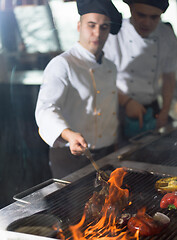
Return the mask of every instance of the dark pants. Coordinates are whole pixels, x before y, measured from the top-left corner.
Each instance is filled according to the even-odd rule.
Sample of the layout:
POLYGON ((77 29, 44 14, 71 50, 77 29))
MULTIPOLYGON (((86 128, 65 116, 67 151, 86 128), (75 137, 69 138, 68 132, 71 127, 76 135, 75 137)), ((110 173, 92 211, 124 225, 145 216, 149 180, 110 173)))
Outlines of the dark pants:
MULTIPOLYGON (((53 178, 57 178, 60 179, 86 166, 86 165, 90 164, 90 162, 86 157, 82 155, 80 156, 76 156, 72 154, 71 153, 69 147, 64 147, 62 148, 50 148, 49 155, 50 165, 52 173, 53 178)), ((107 155, 116 150, 116 146, 112 145, 111 146, 91 151, 94 159, 95 161, 107 155)))

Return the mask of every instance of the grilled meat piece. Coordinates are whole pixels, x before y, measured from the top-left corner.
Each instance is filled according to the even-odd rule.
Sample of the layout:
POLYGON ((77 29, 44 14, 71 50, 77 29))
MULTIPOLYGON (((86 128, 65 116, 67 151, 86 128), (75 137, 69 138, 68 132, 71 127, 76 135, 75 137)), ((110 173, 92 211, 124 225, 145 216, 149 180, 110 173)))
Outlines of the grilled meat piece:
POLYGON ((127 196, 123 194, 121 195, 118 194, 120 190, 115 187, 113 187, 110 191, 110 188, 109 183, 105 183, 105 181, 101 181, 102 187, 102 189, 98 192, 94 192, 92 196, 85 205, 85 207, 86 213, 88 217, 101 217, 103 213, 107 212, 107 215, 114 213, 114 216, 120 217, 121 215, 122 210, 128 206, 128 200, 127 196), (103 208, 103 212, 102 210, 103 208))
POLYGON ((87 216, 92 217, 96 217, 96 218, 101 216, 102 215, 101 211, 103 206, 104 205, 106 196, 108 196, 109 192, 109 188, 108 184, 102 187, 101 191, 97 192, 95 191, 92 196, 85 205, 85 209, 87 214, 87 216))

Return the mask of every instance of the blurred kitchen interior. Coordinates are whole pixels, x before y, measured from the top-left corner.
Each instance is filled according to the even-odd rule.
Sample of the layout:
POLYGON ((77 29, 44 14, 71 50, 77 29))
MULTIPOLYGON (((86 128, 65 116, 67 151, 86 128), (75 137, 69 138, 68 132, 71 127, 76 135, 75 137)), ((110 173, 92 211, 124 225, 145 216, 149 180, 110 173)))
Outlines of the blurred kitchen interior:
MULTIPOLYGON (((13 201, 13 196, 18 193, 23 191, 52 177, 50 171, 48 164, 48 146, 40 139, 34 117, 34 113, 38 91, 42 80, 42 74, 44 69, 47 64, 53 57, 70 48, 78 39, 77 26, 77 22, 79 19, 77 12, 75 1, 53 0, 0 0, 0 96, 1 100, 0 111, 0 184, 1 191, 0 200, 0 209, 13 201)), ((162 20, 171 23, 176 34, 177 34, 177 0, 169 0, 170 6, 163 16, 162 20)), ((125 18, 130 16, 129 7, 120 0, 113 0, 115 5, 125 18)), ((175 90, 174 100, 172 105, 171 114, 176 120, 177 116, 177 93, 175 90)))

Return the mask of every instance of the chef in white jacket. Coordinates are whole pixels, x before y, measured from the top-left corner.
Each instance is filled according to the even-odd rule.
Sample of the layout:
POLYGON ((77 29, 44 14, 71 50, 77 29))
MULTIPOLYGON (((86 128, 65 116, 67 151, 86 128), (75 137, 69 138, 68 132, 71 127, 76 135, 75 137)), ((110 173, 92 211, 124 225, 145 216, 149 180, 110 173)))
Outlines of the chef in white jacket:
POLYGON ((128 117, 138 119, 140 128, 143 126, 143 116, 145 115, 148 108, 152 108, 158 127, 164 126, 168 121, 168 116, 173 95, 173 91, 175 86, 175 73, 177 66, 177 39, 170 27, 160 21, 161 14, 165 12, 169 5, 168 0, 122 0, 130 6, 131 17, 123 20, 121 29, 117 35, 110 34, 104 48, 105 56, 111 60, 116 64, 118 72, 117 77, 117 86, 120 92, 119 97, 120 104, 128 117), (156 99, 162 89, 162 105, 161 110, 156 99), (159 79, 162 78, 162 88, 160 89, 159 79))
POLYGON ((105 58, 102 49, 109 33, 116 34, 120 29, 122 17, 110 0, 77 0, 78 11, 81 16, 78 23, 79 41, 69 50, 51 60, 44 72, 43 81, 39 92, 35 114, 40 136, 50 147, 50 163, 53 177, 61 178, 89 163, 88 159, 82 156, 84 149, 88 146, 96 159, 113 151, 117 140, 117 130, 118 122, 116 113, 117 109, 118 99, 116 83, 116 76, 117 72, 116 67, 112 62, 105 58))

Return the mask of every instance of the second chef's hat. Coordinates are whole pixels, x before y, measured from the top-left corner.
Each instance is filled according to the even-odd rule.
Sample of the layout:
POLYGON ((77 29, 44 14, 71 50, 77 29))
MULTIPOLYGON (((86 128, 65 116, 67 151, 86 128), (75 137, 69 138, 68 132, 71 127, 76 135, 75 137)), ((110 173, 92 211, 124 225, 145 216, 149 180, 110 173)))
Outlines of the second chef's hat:
POLYGON ((168 0, 123 0, 123 2, 128 3, 126 4, 131 5, 133 3, 140 3, 150 5, 156 7, 160 9, 164 12, 165 12, 169 5, 168 0))

